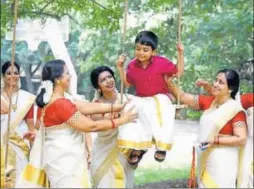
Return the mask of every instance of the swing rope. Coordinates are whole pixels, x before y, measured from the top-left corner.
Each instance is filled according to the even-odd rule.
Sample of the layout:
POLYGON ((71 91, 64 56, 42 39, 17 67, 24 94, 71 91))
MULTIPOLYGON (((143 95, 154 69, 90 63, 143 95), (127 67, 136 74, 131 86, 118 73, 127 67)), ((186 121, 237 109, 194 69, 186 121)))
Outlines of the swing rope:
MULTIPOLYGON (((128 7, 128 0, 125 0, 124 15, 124 23, 123 27, 122 40, 122 53, 123 51, 124 53, 123 48, 125 44, 126 37, 127 23, 128 7)), ((120 91, 121 95, 121 99, 120 102, 123 103, 123 95, 125 86, 124 85, 124 78, 121 78, 121 87, 120 91)))
MULTIPOLYGON (((182 4, 181 0, 178 0, 179 5, 178 10, 179 8, 178 17, 178 26, 177 41, 178 44, 181 43, 181 20, 182 8, 182 4)), ((178 50, 177 59, 177 64, 178 70, 179 72, 180 68, 179 63, 180 63, 182 56, 181 58, 181 54, 178 50)), ((181 75, 177 74, 177 84, 179 88, 180 86, 180 76, 181 75)), ((178 92, 177 97, 177 105, 180 105, 180 97, 178 92)))
MULTIPOLYGON (((13 27, 13 34, 12 47, 12 51, 11 68, 11 84, 14 76, 14 63, 15 59, 16 41, 16 28, 17 20, 18 4, 18 0, 14 0, 13 2, 14 6, 14 10, 13 27)), ((10 90, 9 107, 8 118, 7 127, 6 140, 5 157, 5 172, 7 167, 8 161, 8 155, 9 147, 10 129, 11 112, 12 110, 12 96, 13 94, 12 89, 12 85, 10 85, 10 90)), ((6 177, 6 173, 5 176, 6 177)), ((6 178, 4 179, 6 180, 6 178)))
MULTIPOLYGON (((196 179, 195 160, 195 148, 193 145, 192 152, 192 160, 190 173, 190 177, 188 181, 188 188, 196 188, 196 179)), ((179 8, 178 17, 178 29, 177 42, 178 44, 181 43, 181 25, 182 7, 182 1, 180 0, 178 0, 178 6, 179 4, 178 10, 179 8)), ((180 95, 178 92, 177 97, 177 109, 187 107, 184 105, 180 105, 180 95)), ((183 55, 179 52, 178 53, 177 59, 178 63, 178 72, 180 69, 179 63, 181 60, 183 55)), ((178 73, 177 78, 177 83, 179 89, 180 87, 180 76, 178 73)))
MULTIPOLYGON (((181 43, 181 28, 182 28, 181 24, 182 10, 182 1, 180 0, 178 0, 178 23, 177 40, 177 44, 181 43)), ((187 106, 183 104, 180 104, 180 95, 178 92, 177 96, 177 100, 176 109, 180 109, 188 107, 187 106)), ((177 56, 177 68, 179 72, 180 68, 179 64, 180 62, 183 58, 183 54, 178 51, 177 56)), ((179 89, 180 87, 180 76, 181 75, 177 74, 177 85, 179 89)))

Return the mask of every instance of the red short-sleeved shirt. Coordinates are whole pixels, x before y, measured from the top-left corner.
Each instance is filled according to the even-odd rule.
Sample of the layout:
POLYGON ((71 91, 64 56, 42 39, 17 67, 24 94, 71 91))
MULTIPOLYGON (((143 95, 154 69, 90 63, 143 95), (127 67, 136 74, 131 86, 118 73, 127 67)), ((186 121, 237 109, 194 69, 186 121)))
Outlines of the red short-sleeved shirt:
POLYGON ((244 109, 246 110, 251 107, 253 107, 254 96, 253 93, 247 93, 249 94, 245 94, 241 95, 241 102, 244 109))
MULTIPOLYGON (((242 111, 238 113, 237 113, 234 118, 227 122, 225 126, 221 129, 219 133, 222 134, 233 135, 233 123, 240 121, 245 121, 246 123, 246 116, 244 112, 242 111)), ((204 110, 209 109, 215 97, 213 96, 211 96, 199 95, 199 97, 198 101, 200 110, 204 110)))
POLYGON ((168 88, 164 78, 165 75, 171 76, 176 73, 177 73, 177 69, 175 64, 174 64, 169 60, 163 57, 159 56, 153 56, 151 60, 151 62, 145 69, 140 65, 136 59, 132 60, 128 65, 126 73, 127 81, 135 87, 137 96, 145 97, 149 96, 153 96, 157 94, 167 94, 168 92, 168 88))
MULTIPOLYGON (((45 112, 44 123, 45 127, 48 127, 61 124, 67 121, 71 116, 77 112, 77 108, 76 107, 70 100, 63 98, 57 100, 48 106, 45 112)), ((33 119, 34 106, 32 106, 27 115, 28 119, 33 119)), ((39 120, 41 116, 41 110, 42 109, 38 108, 37 115, 37 120, 39 120)))

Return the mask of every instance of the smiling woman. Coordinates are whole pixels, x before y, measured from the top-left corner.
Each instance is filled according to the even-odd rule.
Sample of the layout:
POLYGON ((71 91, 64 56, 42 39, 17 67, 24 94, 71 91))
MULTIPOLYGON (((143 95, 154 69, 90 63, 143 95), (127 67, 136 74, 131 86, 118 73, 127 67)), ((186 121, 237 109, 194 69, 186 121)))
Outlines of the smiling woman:
MULTIPOLYGON (((134 174, 135 168, 131 167, 128 163, 128 159, 130 151, 127 149, 119 149, 117 146, 117 137, 119 133, 119 128, 115 128, 109 131, 98 132, 93 144, 93 151, 91 166, 91 170, 93 181, 93 187, 100 188, 132 188, 134 180, 134 174)), ((105 66, 99 66, 92 71, 90 76, 92 85, 96 90, 95 94, 94 101, 100 103, 106 103, 112 105, 120 104, 120 95, 115 87, 115 78, 114 73, 109 67, 105 66)), ((117 112, 109 112, 111 113, 92 115, 92 119, 97 120, 110 120, 118 117, 121 115, 117 112)), ((131 95, 124 95, 123 101, 126 103, 128 99, 134 97, 131 95)), ((132 129, 138 128, 136 127, 136 123, 127 123, 133 125, 132 129)))
POLYGON ((213 96, 196 95, 196 96, 182 91, 173 84, 169 78, 168 82, 168 86, 175 96, 179 95, 181 102, 192 108, 204 111, 204 112, 200 119, 200 124, 201 126, 198 140, 202 146, 203 143, 208 143, 207 148, 202 151, 198 150, 199 158, 198 166, 199 172, 198 179, 199 187, 204 188, 217 187, 222 188, 227 187, 232 188, 236 188, 236 180, 239 187, 242 181, 242 165, 243 161, 242 157, 243 149, 247 137, 246 116, 239 102, 235 99, 239 86, 239 75, 234 70, 228 69, 223 70, 219 71, 213 84, 212 91, 213 96))
MULTIPOLYGON (((84 102, 73 102, 65 98, 64 94, 70 86, 70 76, 68 68, 63 60, 53 60, 46 63, 42 72, 42 84, 39 90, 36 98, 36 102, 39 107, 41 122, 40 129, 36 136, 32 150, 31 150, 29 162, 23 171, 21 176, 18 180, 17 187, 44 187, 48 186, 47 178, 51 188, 66 188, 70 187, 87 188, 91 186, 89 179, 87 167, 85 144, 84 132, 90 132, 110 130, 114 128, 135 120, 137 116, 136 113, 126 112, 119 117, 109 120, 92 121, 87 115, 110 112, 118 112, 123 109, 123 105, 112 105, 84 102)), ((28 132, 26 136, 30 136, 28 132)))
MULTIPOLYGON (((12 71, 11 62, 5 62, 2 67, 2 78, 3 84, 1 87, 1 139, 6 138, 8 125, 8 114, 7 116, 8 110, 2 113, 2 101, 9 103, 10 98, 12 98, 11 110, 10 115, 10 129, 9 144, 12 150, 15 152, 13 157, 9 153, 8 158, 8 169, 16 167, 16 178, 20 175, 22 170, 28 162, 28 158, 30 147, 29 141, 23 139, 23 134, 28 130, 33 130, 33 126, 30 121, 27 115, 35 100, 35 96, 32 94, 20 89, 20 66, 16 63, 14 63, 13 70, 13 76, 12 71)), ((6 145, 6 141, 4 141, 4 146, 6 145)))

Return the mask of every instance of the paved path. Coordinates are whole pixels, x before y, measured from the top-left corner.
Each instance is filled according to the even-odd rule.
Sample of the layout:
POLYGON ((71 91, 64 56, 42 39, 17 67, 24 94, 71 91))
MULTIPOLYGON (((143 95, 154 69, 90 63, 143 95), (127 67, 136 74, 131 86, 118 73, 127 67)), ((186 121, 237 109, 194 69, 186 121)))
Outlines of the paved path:
POLYGON ((165 161, 161 163, 158 163, 154 158, 154 154, 155 150, 153 149, 149 150, 143 157, 139 165, 140 168, 148 168, 152 167, 167 168, 178 168, 185 167, 190 165, 192 160, 192 148, 193 144, 196 140, 199 126, 198 122, 188 121, 177 120, 175 121, 176 127, 176 133, 174 139, 174 143, 172 149, 167 154, 165 161))

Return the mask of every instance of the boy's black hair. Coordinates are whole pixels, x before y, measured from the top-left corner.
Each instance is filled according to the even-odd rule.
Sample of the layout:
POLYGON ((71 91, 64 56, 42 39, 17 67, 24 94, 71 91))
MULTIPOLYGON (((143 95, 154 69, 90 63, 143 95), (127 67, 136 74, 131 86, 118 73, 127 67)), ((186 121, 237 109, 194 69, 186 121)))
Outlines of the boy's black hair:
POLYGON ((158 38, 156 34, 150 31, 142 31, 136 36, 135 43, 135 44, 140 43, 140 44, 149 46, 153 49, 151 50, 155 50, 157 48, 158 42, 158 38))

